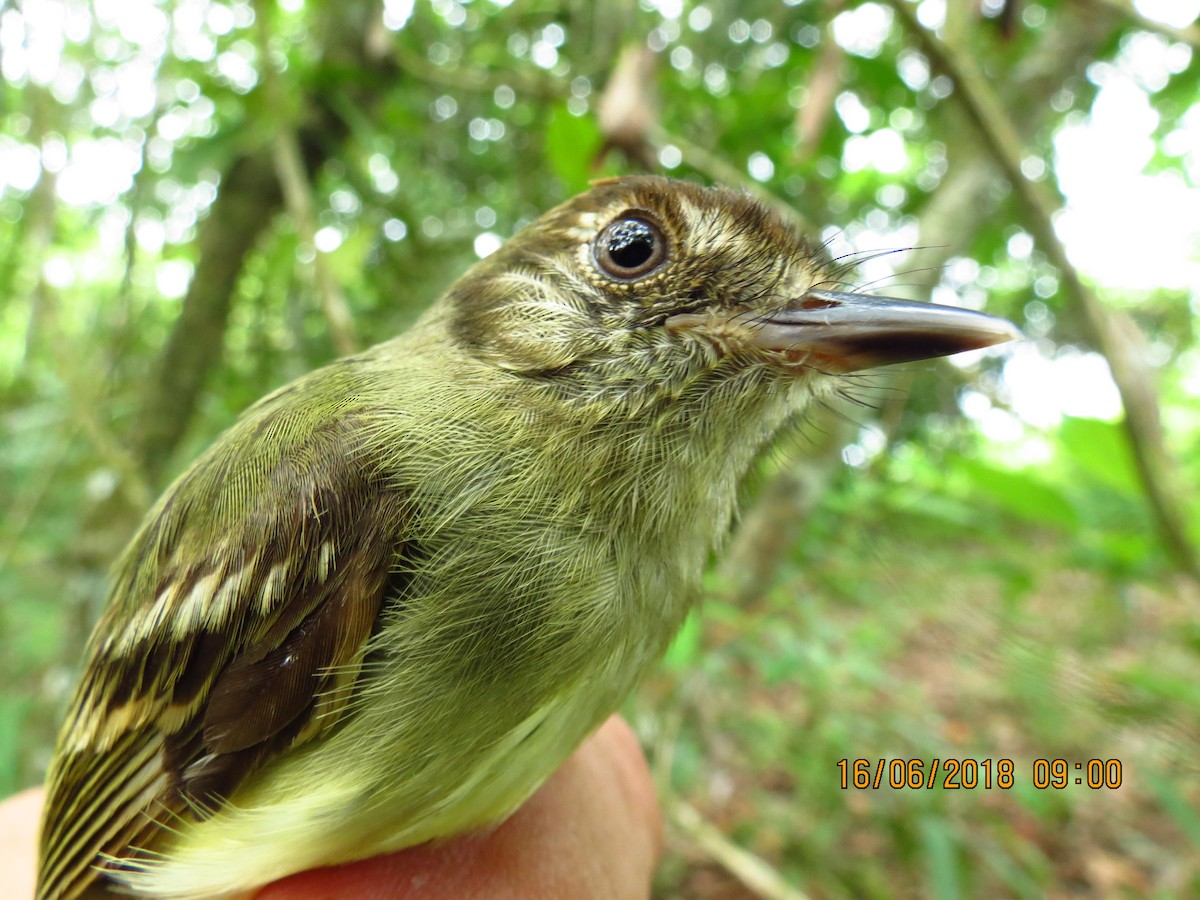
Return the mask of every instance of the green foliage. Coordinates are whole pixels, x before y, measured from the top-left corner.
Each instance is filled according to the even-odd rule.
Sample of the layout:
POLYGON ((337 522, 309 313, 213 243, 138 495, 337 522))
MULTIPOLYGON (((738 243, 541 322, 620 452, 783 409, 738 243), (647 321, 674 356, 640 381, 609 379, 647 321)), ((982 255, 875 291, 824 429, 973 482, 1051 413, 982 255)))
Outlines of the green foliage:
POLYGON ((551 112, 547 126, 545 138, 545 150, 552 171, 567 193, 572 194, 586 190, 591 174, 590 161, 601 147, 602 139, 599 130, 592 119, 572 115, 564 103, 551 112))

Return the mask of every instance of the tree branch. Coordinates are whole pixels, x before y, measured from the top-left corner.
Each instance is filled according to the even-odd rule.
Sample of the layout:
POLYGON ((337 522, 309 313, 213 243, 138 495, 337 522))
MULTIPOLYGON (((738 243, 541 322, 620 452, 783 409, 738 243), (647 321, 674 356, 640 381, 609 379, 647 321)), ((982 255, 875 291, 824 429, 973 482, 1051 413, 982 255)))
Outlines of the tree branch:
POLYGON ((686 163, 712 180, 726 185, 739 187, 776 211, 800 231, 807 231, 811 226, 795 206, 779 197, 762 184, 750 178, 739 169, 728 162, 718 154, 714 153, 682 136, 659 129, 651 138, 658 149, 667 144, 673 144, 679 149, 686 163))
POLYGON ((977 128, 1025 211, 1026 225, 1049 260, 1060 272, 1065 297, 1093 346, 1106 357, 1126 410, 1123 420, 1139 477, 1161 537, 1177 567, 1200 580, 1200 560, 1188 536, 1177 467, 1166 449, 1155 390, 1137 351, 1139 341, 1132 321, 1119 322, 1084 284, 1053 229, 1053 215, 1063 204, 1045 184, 1028 179, 1022 171, 1022 140, 983 75, 969 57, 940 41, 919 23, 906 0, 887 0, 909 32, 921 44, 935 68, 950 77, 957 87, 954 96, 977 128))
POLYGON ((325 255, 316 245, 316 219, 313 209, 313 191, 304 164, 299 141, 294 124, 294 116, 271 58, 267 16, 259 16, 258 21, 260 55, 263 61, 263 84, 271 107, 278 117, 273 152, 275 170, 287 208, 294 221, 302 254, 311 252, 311 261, 301 263, 302 274, 308 279, 325 315, 334 347, 342 355, 351 355, 358 347, 352 314, 340 286, 330 272, 325 255))
POLYGON ((234 290, 244 260, 273 218, 281 200, 269 153, 261 151, 234 160, 222 179, 219 193, 198 233, 196 269, 167 342, 147 382, 140 415, 133 436, 132 446, 149 482, 156 483, 192 417, 198 396, 209 372, 219 361, 234 290))
POLYGON ((1173 40, 1186 43, 1196 50, 1200 50, 1200 29, 1194 25, 1183 28, 1178 28, 1143 16, 1133 8, 1129 0, 1089 0, 1094 4, 1116 12, 1132 21, 1137 27, 1147 31, 1159 33, 1173 40))
POLYGON ((770 900, 807 900, 807 895, 788 884, 777 870, 760 857, 736 845, 723 835, 719 829, 704 819, 698 810, 681 799, 668 797, 666 804, 671 825, 690 841, 702 854, 719 865, 757 895, 770 900))
MULTIPOLYGON (((220 359, 235 286, 246 258, 284 204, 272 144, 257 147, 232 161, 224 174, 217 198, 198 232, 198 265, 169 338, 147 382, 141 416, 134 430, 133 445, 149 482, 156 483, 190 422, 203 384, 220 359)), ((361 79, 364 105, 377 93, 394 85, 394 70, 370 50, 368 37, 380 12, 371 0, 349 0, 330 10, 321 62, 325 70, 368 71, 378 77, 361 79)), ((350 129, 336 111, 337 79, 316 80, 297 102, 306 119, 296 131, 293 149, 298 151, 302 172, 312 173, 338 152, 350 129)))

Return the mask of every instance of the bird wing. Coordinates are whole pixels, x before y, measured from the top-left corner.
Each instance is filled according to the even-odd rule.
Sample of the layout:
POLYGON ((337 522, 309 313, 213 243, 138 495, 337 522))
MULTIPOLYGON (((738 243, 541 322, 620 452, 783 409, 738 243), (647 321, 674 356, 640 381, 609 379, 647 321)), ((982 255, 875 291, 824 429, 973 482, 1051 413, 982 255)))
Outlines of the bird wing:
POLYGON ((203 816, 273 756, 335 727, 359 679, 365 648, 387 599, 400 593, 398 569, 404 550, 397 536, 407 515, 405 497, 354 459, 355 422, 343 416, 307 426, 269 408, 239 425, 241 440, 224 439, 167 493, 117 566, 106 612, 92 637, 87 666, 70 708, 51 770, 41 837, 38 897, 75 897, 101 876, 97 866, 120 866, 110 858, 136 856, 179 815, 203 816))

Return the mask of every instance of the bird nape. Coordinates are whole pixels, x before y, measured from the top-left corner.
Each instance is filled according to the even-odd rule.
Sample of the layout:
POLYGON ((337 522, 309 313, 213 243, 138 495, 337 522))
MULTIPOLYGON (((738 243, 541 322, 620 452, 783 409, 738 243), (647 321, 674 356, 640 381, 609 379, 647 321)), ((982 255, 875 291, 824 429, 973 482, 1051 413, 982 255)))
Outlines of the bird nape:
POLYGON ((705 560, 729 526, 739 483, 766 442, 811 400, 833 390, 844 373, 992 345, 1018 336, 1009 322, 982 313, 843 292, 822 253, 752 198, 652 176, 605 180, 529 225, 457 281, 407 333, 301 378, 256 403, 164 493, 118 562, 52 762, 41 838, 38 898, 71 898, 100 885, 154 897, 211 897, 245 891, 297 871, 370 856, 495 823, 510 815, 623 700, 664 649, 698 597, 705 560))

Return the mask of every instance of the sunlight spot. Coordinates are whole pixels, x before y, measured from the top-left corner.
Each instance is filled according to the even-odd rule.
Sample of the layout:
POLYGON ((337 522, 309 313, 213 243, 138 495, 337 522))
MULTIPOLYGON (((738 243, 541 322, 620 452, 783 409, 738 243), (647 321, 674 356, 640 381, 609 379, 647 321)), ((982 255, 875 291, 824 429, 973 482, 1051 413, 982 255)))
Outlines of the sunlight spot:
POLYGON ((1004 365, 1004 390, 1009 395, 1012 411, 1025 422, 1036 427, 1045 428, 1056 426, 1064 416, 1091 418, 1113 421, 1121 414, 1121 400, 1106 361, 1100 354, 1067 349, 1050 358, 1044 356, 1033 342, 1012 344, 1004 365))
POLYGON ((162 262, 156 267, 155 276, 155 285, 158 292, 164 297, 174 299, 184 296, 188 288, 192 274, 192 265, 188 262, 180 260, 167 260, 162 262))
POLYGON ((920 24, 929 29, 939 29, 944 25, 946 17, 946 0, 923 0, 917 8, 917 17, 920 24))
MULTIPOLYGON (((1200 188, 1188 184, 1177 172, 1143 173, 1155 154, 1154 136, 1161 122, 1145 91, 1128 75, 1110 66, 1095 76, 1102 85, 1086 121, 1062 127, 1054 137, 1055 171, 1067 205, 1055 218, 1055 229, 1073 263, 1103 286, 1121 290, 1146 291, 1151 284, 1174 290, 1190 290, 1200 282, 1200 188), (1146 262, 1153 259, 1154 273, 1152 281, 1147 278, 1146 262)), ((1179 119, 1185 134, 1200 134, 1200 112, 1191 111, 1179 119)), ((1184 170, 1200 172, 1200 155, 1189 146, 1184 162, 1184 170)))
POLYGON ((904 49, 897 58, 897 71, 900 77, 911 90, 916 91, 922 90, 928 86, 931 75, 929 63, 925 56, 911 49, 904 49))
POLYGON ((752 178, 760 182, 766 182, 774 175, 775 169, 774 164, 768 156, 761 152, 756 152, 750 155, 747 164, 747 169, 752 178))
POLYGON ((854 9, 839 14, 833 19, 832 28, 835 41, 848 52, 858 56, 870 58, 878 56, 890 32, 893 19, 892 11, 879 4, 867 2, 854 9))
POLYGON ((386 239, 392 242, 397 242, 403 240, 406 236, 408 232, 407 224, 402 220, 397 218, 390 218, 383 223, 383 232, 386 239))
POLYGON ((1008 239, 1006 248, 1008 254, 1013 260, 1024 261, 1029 260, 1034 248, 1034 241, 1032 236, 1024 231, 1018 231, 1008 239))
POLYGON ((503 242, 499 235, 489 231, 478 234, 474 241, 474 251, 479 259, 481 259, 490 255, 500 248, 503 242))
POLYGON ((839 117, 848 131, 857 134, 866 130, 870 124, 870 112, 857 95, 852 92, 847 91, 840 94, 835 101, 835 108, 839 117))
POLYGON ((326 226, 319 229, 314 235, 314 244, 317 250, 323 253, 330 253, 336 250, 342 244, 344 237, 339 229, 333 226, 326 226))
POLYGON ((110 204, 132 187, 133 177, 141 165, 140 154, 137 147, 113 137, 107 137, 97 140, 79 140, 71 147, 70 158, 57 179, 56 190, 61 200, 68 205, 80 206, 92 204, 103 205, 110 204))
POLYGON ((849 444, 843 448, 842 453, 843 462, 849 466, 856 468, 861 468, 867 461, 867 456, 863 448, 857 444, 849 444))
POLYGON ((138 246, 142 249, 152 254, 160 253, 165 243, 165 232, 162 222, 158 219, 143 214, 138 220, 135 229, 135 236, 138 246))
POLYGON ((531 58, 534 64, 544 69, 550 69, 554 67, 558 61, 559 55, 557 49, 551 44, 543 40, 540 40, 533 43, 531 51, 531 58))
POLYGON ((0 193, 10 188, 23 192, 31 191, 40 177, 41 167, 37 148, 29 144, 11 142, 0 138, 0 193))
POLYGON ((1185 28, 1193 24, 1200 15, 1200 0, 1133 0, 1133 4, 1137 11, 1147 18, 1178 28, 1185 28))
POLYGON ((42 267, 42 275, 48 285, 59 290, 64 289, 74 283, 76 274, 74 267, 66 257, 60 256, 53 256, 46 260, 42 267))
POLYGON ((385 0, 383 21, 386 28, 392 31, 398 31, 404 28, 413 14, 415 5, 414 0, 385 0))
POLYGON ((886 174, 897 174, 904 171, 909 165, 906 143, 901 135, 893 129, 884 128, 867 135, 859 135, 846 140, 843 152, 843 164, 848 171, 853 172, 870 169, 886 174))

